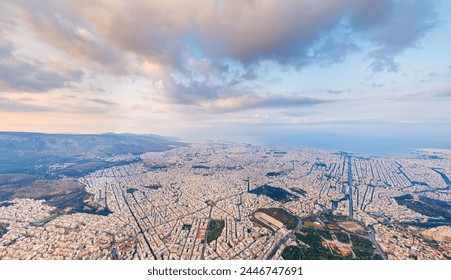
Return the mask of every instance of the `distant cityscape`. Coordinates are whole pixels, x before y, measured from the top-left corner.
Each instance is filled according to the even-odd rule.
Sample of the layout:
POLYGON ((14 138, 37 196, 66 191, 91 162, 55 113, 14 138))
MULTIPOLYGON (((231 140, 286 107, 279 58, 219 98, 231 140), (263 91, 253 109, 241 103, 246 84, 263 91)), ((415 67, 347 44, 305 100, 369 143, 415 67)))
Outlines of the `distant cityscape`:
POLYGON ((0 133, 0 259, 81 259, 230 260, 344 259, 433 260, 451 259, 451 149, 419 149, 407 156, 364 156, 348 152, 271 147, 229 142, 186 139, 175 140, 153 135, 61 135, 0 133))

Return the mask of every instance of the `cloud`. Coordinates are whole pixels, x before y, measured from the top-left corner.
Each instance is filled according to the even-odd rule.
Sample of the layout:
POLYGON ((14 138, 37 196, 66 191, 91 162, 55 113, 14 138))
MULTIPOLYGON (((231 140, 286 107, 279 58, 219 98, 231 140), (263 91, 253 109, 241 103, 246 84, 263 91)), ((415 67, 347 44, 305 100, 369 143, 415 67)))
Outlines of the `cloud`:
POLYGON ((96 98, 91 98, 87 99, 87 101, 98 104, 108 106, 115 106, 119 105, 118 103, 105 100, 96 98))
POLYGON ((201 102, 201 107, 209 111, 209 112, 220 113, 254 109, 258 108, 263 109, 286 108, 295 108, 306 107, 324 103, 328 103, 333 101, 293 95, 257 94, 247 94, 239 96, 219 98, 212 101, 201 102))
POLYGON ((0 59, 0 89, 7 90, 12 90, 36 92, 45 92, 52 89, 65 87, 67 82, 78 81, 82 75, 80 71, 75 71, 69 75, 64 75, 53 71, 49 69, 40 61, 32 61, 30 62, 15 58, 11 56, 9 57, 0 59))
POLYGON ((434 97, 442 97, 446 98, 451 97, 451 91, 443 91, 445 92, 441 92, 434 95, 434 97))
POLYGON ((374 60, 372 66, 375 71, 396 70, 397 66, 393 60, 399 53, 413 46, 434 26, 437 16, 434 11, 437 1, 391 1, 387 0, 367 1, 346 0, 322 2, 305 0, 284 2, 267 0, 269 1, 221 1, 208 16, 201 16, 197 26, 209 53, 233 58, 246 64, 268 59, 284 64, 300 67, 310 63, 326 62, 330 63, 342 61, 347 53, 358 50, 357 42, 362 40, 371 41, 376 48, 367 54, 374 60))
POLYGON ((45 92, 53 89, 66 87, 69 82, 79 81, 82 75, 81 71, 69 69, 54 61, 46 60, 42 61, 38 59, 16 55, 16 50, 12 42, 6 38, 5 34, 0 22, 0 90, 24 91, 33 92, 45 92))
POLYGON ((370 65, 371 69, 376 72, 384 71, 395 72, 399 70, 399 63, 395 61, 396 57, 407 49, 417 47, 419 41, 438 23, 438 17, 435 9, 439 1, 433 0, 419 1, 421 0, 396 0, 394 1, 375 1, 363 9, 352 18, 355 30, 360 31, 363 37, 376 45, 376 48, 369 52, 367 56, 374 60, 370 65))
POLYGON ((274 60, 284 64, 302 65, 309 58, 307 52, 312 45, 320 38, 321 32, 328 33, 338 22, 345 8, 340 1, 326 4, 315 1, 296 1, 279 3, 279 1, 220 1, 218 5, 207 14, 200 17, 197 26, 207 52, 216 55, 234 58, 244 64, 254 63, 267 59, 274 60))
POLYGON ((54 108, 47 106, 45 106, 30 104, 22 102, 5 97, 0 96, 0 110, 4 112, 47 112, 54 111, 54 108))
POLYGON ((338 95, 343 93, 345 91, 341 90, 328 89, 327 92, 327 93, 331 94, 335 94, 338 95))
MULTIPOLYGON (((255 91, 246 90, 247 87, 256 87, 264 75, 263 64, 269 61, 276 67, 299 70, 312 65, 326 66, 344 61, 350 53, 365 52, 370 59, 369 67, 374 71, 396 71, 401 67, 395 58, 409 48, 416 47, 429 30, 435 26, 437 16, 435 12, 437 1, 429 0, 348 0, 326 1, 309 0, 291 1, 262 0, 208 1, 155 1, 137 0, 131 5, 122 1, 54 0, 31 1, 19 0, 2 2, 3 16, 19 30, 29 33, 34 39, 48 46, 76 69, 115 76, 139 76, 150 81, 163 81, 163 88, 159 93, 165 95, 168 102, 183 103, 200 107, 204 104, 215 104, 220 107, 246 108, 254 106, 264 106, 267 97, 256 98, 255 91)), ((32 91, 44 91, 65 86, 68 82, 82 79, 80 71, 62 75, 45 66, 45 62, 38 59, 24 61, 11 56, 11 50, 0 68, 3 86, 32 91)), ((279 95, 273 101, 286 100, 279 95)), ((3 24, 5 29, 11 29, 11 24, 3 24)), ((0 55, 6 51, 0 45, 0 55)))
MULTIPOLYGON (((308 55, 313 46, 320 44, 318 50, 340 52, 351 51, 357 47, 353 42, 353 31, 364 33, 364 39, 371 40, 380 46, 372 56, 378 59, 377 53, 384 52, 391 56, 415 44, 434 24, 435 14, 433 9, 437 1, 342 0, 325 2, 310 0, 280 2, 275 0, 250 1, 149 1, 135 1, 133 5, 125 5, 119 1, 42 1, 38 4, 28 1, 19 1, 21 19, 47 42, 80 58, 85 57, 102 64, 107 64, 114 68, 123 61, 117 50, 131 52, 145 57, 150 60, 182 68, 188 58, 195 52, 214 58, 230 58, 245 64, 267 59, 275 60, 281 63, 299 65, 316 57, 308 55)), ((330 57, 331 61, 342 59, 343 53, 330 57)))
POLYGON ((127 64, 126 57, 118 52, 114 46, 105 42, 104 38, 98 33, 88 30, 89 22, 82 22, 68 14, 63 6, 57 1, 42 1, 45 3, 37 3, 33 1, 14 1, 13 4, 8 5, 5 10, 15 17, 18 26, 30 30, 35 38, 42 42, 49 45, 70 57, 70 59, 99 70, 112 74, 126 74, 127 64))

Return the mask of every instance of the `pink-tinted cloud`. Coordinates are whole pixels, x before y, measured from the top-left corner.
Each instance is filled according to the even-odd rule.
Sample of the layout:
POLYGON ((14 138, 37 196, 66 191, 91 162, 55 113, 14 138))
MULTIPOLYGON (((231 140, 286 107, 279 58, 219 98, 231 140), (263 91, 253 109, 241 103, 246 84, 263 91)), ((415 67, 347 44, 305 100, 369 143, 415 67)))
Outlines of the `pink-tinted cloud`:
MULTIPOLYGON (((117 77, 138 76, 155 82, 162 81, 162 91, 169 103, 187 103, 193 106, 225 100, 247 100, 259 95, 256 90, 246 90, 250 82, 261 78, 261 64, 265 61, 271 61, 277 66, 288 66, 297 69, 316 64, 324 66, 344 61, 351 52, 362 51, 361 42, 371 46, 365 50, 373 71, 395 71, 398 67, 396 57, 416 44, 434 26, 436 1, 402 0, 348 0, 326 1, 311 0, 289 1, 266 0, 198 1, 155 1, 139 0, 131 2, 108 0, 87 1, 53 0, 31 1, 23 0, 13 1, 2 1, 2 24, 4 28, 26 33, 35 40, 46 45, 78 69, 117 77)), ((26 85, 28 90, 44 91, 51 88, 64 87, 64 75, 50 71, 34 76, 21 75, 21 67, 46 68, 34 61, 12 67, 19 59, 13 57, 4 67, 19 75, 6 76, 2 83, 7 86, 20 84, 26 85), (38 81, 45 81, 44 86, 38 81)), ((278 103, 274 98, 281 98, 281 105, 287 93, 272 96, 273 102, 244 102, 240 109, 269 106, 278 103)), ((24 49, 33 46, 20 46, 21 42, 16 40, 15 44, 24 49)), ((289 99, 304 98, 293 94, 289 99)), ((66 80, 75 80, 73 76, 66 80)))

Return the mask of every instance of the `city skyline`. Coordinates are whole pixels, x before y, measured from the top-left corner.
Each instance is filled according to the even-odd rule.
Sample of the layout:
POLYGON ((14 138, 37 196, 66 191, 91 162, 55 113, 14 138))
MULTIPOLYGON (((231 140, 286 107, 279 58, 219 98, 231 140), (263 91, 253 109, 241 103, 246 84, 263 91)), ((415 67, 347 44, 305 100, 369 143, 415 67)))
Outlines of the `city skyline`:
POLYGON ((449 140, 450 110, 451 42, 443 38, 451 31, 451 4, 446 1, 368 1, 344 0, 331 3, 305 0, 294 2, 264 1, 201 1, 194 2, 137 1, 127 6, 118 1, 50 1, 3 1, 0 5, 0 130, 85 133, 119 132, 150 133, 177 136, 241 139, 254 135, 265 138, 270 132, 281 136, 321 132, 385 136, 419 137, 426 142, 435 139, 449 140))

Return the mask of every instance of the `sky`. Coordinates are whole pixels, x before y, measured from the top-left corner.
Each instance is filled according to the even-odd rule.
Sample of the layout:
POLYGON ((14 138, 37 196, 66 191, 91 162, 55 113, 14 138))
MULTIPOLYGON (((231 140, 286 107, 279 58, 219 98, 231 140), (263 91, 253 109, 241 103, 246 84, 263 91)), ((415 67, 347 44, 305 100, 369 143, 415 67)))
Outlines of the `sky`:
POLYGON ((314 0, 280 1, 275 0, 183 1, 50 0, 33 1, 15 0, 1 0, 0 5, 0 131, 26 131, 80 133, 124 132, 244 140, 254 137, 293 136, 311 133, 327 133, 374 136, 397 135, 408 138, 440 139, 451 144, 451 11, 451 1, 425 0, 314 0))

